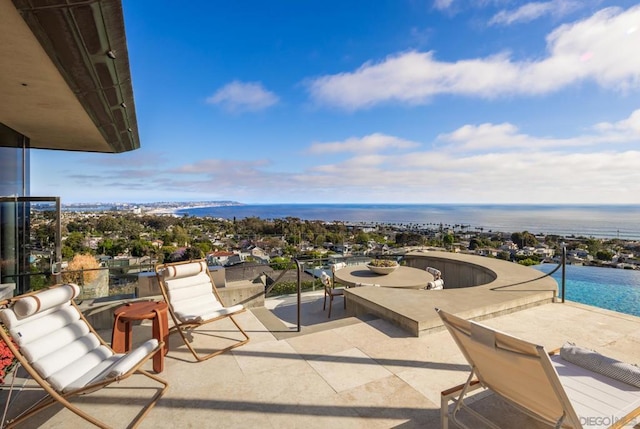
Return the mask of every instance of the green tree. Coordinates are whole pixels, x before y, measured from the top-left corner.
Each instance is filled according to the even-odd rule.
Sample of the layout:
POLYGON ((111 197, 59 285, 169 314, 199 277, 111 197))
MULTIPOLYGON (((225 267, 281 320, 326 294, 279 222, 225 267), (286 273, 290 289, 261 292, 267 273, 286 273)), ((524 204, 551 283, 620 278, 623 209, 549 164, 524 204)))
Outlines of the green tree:
POLYGON ((164 261, 171 261, 171 255, 175 252, 177 251, 177 247, 173 246, 166 245, 161 247, 162 259, 164 261))
POLYGON ((602 247, 602 242, 599 240, 594 238, 590 238, 584 241, 584 243, 590 255, 597 255, 598 251, 600 251, 602 247))
POLYGON ((183 246, 189 243, 190 239, 189 235, 183 227, 177 225, 173 227, 172 240, 174 242, 179 246, 183 246))
POLYGON ((130 241, 129 245, 129 249, 131 256, 139 257, 149 255, 153 253, 153 249, 151 243, 148 241, 138 239, 136 240, 130 241))
POLYGON ((484 247, 483 246, 482 240, 476 237, 475 237, 470 240, 468 249, 471 250, 475 250, 478 248, 484 247))
POLYGON ((203 255, 204 255, 211 251, 212 249, 212 244, 208 241, 198 241, 193 244, 193 246, 199 248, 203 255))
POLYGON ((521 265, 528 266, 536 265, 540 263, 539 260, 538 260, 531 258, 527 258, 516 261, 521 265))
POLYGON ((204 257, 204 254, 201 249, 197 247, 192 246, 186 248, 183 255, 183 260, 193 260, 200 259, 204 257))
POLYGON ((90 252, 91 250, 83 244, 85 239, 84 234, 77 232, 73 232, 69 234, 63 244, 73 251, 73 254, 77 253, 81 253, 90 252))
POLYGON ((614 255, 615 254, 611 251, 607 250, 598 250, 596 253, 596 257, 598 260, 605 261, 611 261, 614 255))
POLYGON ((535 236, 527 231, 522 232, 516 232, 511 235, 512 241, 521 249, 525 247, 534 247, 539 243, 535 236))
POLYGON ((72 259, 75 253, 75 251, 70 247, 66 245, 63 245, 61 251, 62 257, 65 261, 66 260, 72 259))
POLYGON ((290 268, 295 268, 295 264, 290 258, 284 257, 276 257, 271 259, 270 263, 270 267, 275 270, 284 270, 290 268))
POLYGON ((111 215, 104 215, 99 218, 96 226, 96 230, 104 234, 110 234, 120 230, 119 223, 117 219, 111 215))
POLYGON ((506 260, 508 260, 507 261, 511 259, 511 255, 510 252, 504 251, 498 252, 497 259, 506 260))
POLYGON ((449 233, 449 234, 444 235, 443 240, 444 245, 448 248, 452 246, 455 241, 455 237, 453 234, 449 233))
POLYGON ((365 245, 370 241, 370 237, 369 234, 362 231, 361 231, 356 234, 355 238, 355 242, 358 244, 365 245))

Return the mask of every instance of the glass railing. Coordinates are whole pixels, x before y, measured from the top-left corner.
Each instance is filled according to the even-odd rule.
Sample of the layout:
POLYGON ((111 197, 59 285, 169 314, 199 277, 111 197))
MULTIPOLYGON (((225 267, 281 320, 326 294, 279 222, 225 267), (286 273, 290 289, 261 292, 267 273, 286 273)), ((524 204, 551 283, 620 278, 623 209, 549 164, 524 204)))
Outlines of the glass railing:
POLYGON ((61 257, 61 240, 60 197, 0 197, 0 284, 11 284, 15 286, 17 293, 23 293, 29 290, 40 288, 46 281, 46 274, 55 271, 55 267, 61 257))

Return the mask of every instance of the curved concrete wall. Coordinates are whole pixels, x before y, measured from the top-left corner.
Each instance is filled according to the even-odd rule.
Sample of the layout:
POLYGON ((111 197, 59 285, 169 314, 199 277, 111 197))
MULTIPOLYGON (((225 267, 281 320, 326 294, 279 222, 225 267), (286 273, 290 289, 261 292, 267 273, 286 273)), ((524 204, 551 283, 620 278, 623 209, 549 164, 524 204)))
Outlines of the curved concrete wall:
POLYGON ((409 267, 424 269, 429 265, 443 272, 444 290, 434 291, 376 287, 352 288, 345 290, 348 312, 357 316, 367 314, 371 314, 389 321, 417 336, 434 329, 443 329, 442 322, 433 309, 441 308, 466 319, 480 320, 515 311, 532 306, 554 301, 558 285, 554 279, 535 269, 507 261, 473 255, 433 251, 424 252, 416 251, 405 254, 404 259, 409 267))
POLYGON ((428 267, 436 268, 442 272, 442 277, 445 281, 445 288, 463 288, 477 286, 489 283, 493 281, 498 277, 497 273, 485 266, 479 265, 467 260, 452 259, 448 255, 456 255, 443 252, 430 252, 427 254, 407 254, 404 259, 409 267, 424 269, 428 267))

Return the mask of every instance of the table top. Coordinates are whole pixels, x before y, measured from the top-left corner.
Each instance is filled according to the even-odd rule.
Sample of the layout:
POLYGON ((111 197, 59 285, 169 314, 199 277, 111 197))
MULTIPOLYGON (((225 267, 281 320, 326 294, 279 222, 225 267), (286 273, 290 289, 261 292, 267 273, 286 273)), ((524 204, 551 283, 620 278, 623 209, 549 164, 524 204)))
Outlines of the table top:
POLYGON ((374 285, 378 285, 382 287, 397 288, 420 289, 425 288, 429 282, 434 280, 434 276, 422 269, 403 266, 399 266, 394 272, 385 275, 377 274, 368 269, 365 265, 354 265, 345 267, 335 272, 335 279, 336 283, 340 283, 352 287, 359 284, 374 285))
POLYGON ((168 307, 166 303, 162 301, 139 301, 137 302, 128 303, 119 307, 114 311, 114 315, 134 320, 147 319, 153 317, 155 311, 165 311, 168 307))

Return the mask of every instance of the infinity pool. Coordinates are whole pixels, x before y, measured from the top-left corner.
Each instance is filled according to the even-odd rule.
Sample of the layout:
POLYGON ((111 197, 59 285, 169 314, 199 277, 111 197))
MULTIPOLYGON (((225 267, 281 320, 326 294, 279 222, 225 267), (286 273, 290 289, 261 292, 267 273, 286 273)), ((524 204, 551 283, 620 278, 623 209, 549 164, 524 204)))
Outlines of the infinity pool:
MULTIPOLYGON (((584 266, 566 265, 566 284, 565 299, 640 317, 640 270, 632 270, 584 266)), ((557 266, 554 264, 545 264, 532 267, 547 274, 557 266)), ((551 276, 558 281, 559 287, 558 295, 561 295, 561 269, 551 276)))

